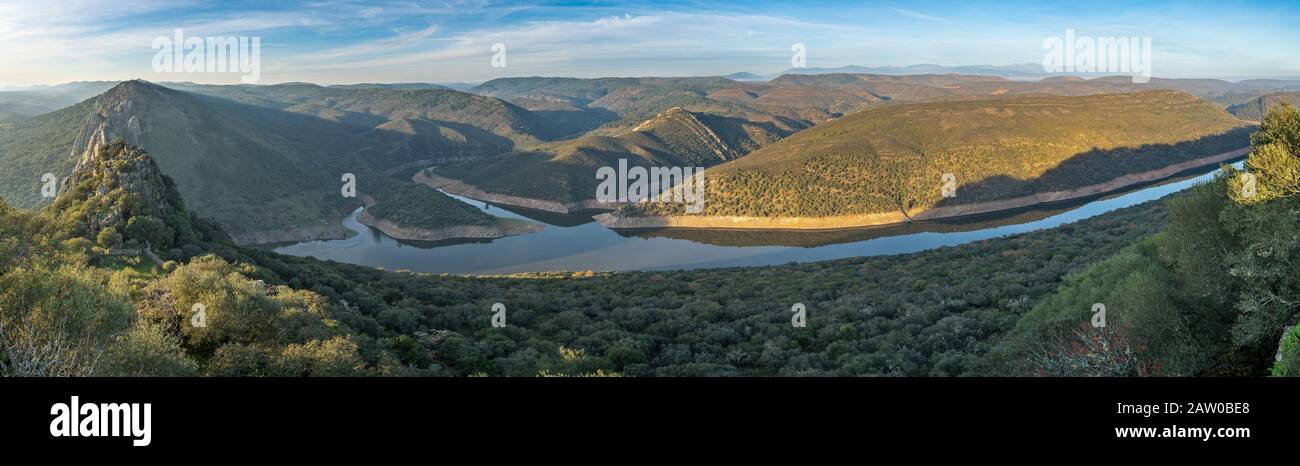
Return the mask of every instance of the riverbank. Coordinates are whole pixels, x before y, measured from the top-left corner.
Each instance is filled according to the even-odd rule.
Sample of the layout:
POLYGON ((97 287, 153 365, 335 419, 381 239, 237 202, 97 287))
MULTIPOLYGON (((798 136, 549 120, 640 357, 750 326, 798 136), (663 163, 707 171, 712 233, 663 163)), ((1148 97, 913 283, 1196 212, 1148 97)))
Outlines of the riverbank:
POLYGON ((588 201, 566 203, 555 201, 536 199, 488 192, 462 181, 431 174, 421 171, 412 176, 412 181, 442 190, 447 193, 453 194, 495 204, 530 209, 559 214, 572 214, 587 210, 609 210, 619 207, 619 203, 603 203, 593 199, 588 201))
POLYGON ((465 225, 435 229, 424 229, 402 226, 388 220, 376 218, 364 210, 357 215, 357 222, 378 229, 390 237, 401 240, 420 241, 437 241, 467 239, 495 239, 541 231, 544 227, 539 224, 500 218, 494 226, 465 225))
POLYGON ((675 228, 810 230, 871 227, 902 224, 917 221, 946 219, 988 214, 1040 205, 1081 199, 1109 193, 1144 184, 1162 180, 1186 171, 1222 163, 1243 157, 1251 151, 1249 147, 1233 151, 1174 164, 1159 169, 1125 175, 1107 182, 1069 190, 1041 193, 1003 200, 952 206, 913 209, 906 214, 895 212, 819 217, 757 217, 735 216, 665 216, 621 217, 611 213, 598 215, 594 218, 603 226, 614 229, 675 228))

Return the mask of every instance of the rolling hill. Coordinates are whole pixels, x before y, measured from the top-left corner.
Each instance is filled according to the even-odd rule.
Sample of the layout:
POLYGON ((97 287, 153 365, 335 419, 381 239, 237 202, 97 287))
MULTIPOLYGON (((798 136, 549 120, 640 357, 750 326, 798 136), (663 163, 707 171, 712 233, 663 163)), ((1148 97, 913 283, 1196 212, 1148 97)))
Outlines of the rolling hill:
POLYGON ((423 119, 446 125, 470 126, 487 132, 495 139, 504 140, 516 145, 529 145, 572 135, 581 131, 554 119, 550 119, 499 99, 441 88, 416 88, 324 87, 304 82, 264 86, 171 85, 177 89, 339 122, 358 131, 367 131, 390 120, 423 119))
POLYGON ((790 68, 778 73, 762 75, 748 72, 740 72, 726 76, 731 79, 753 81, 765 81, 786 75, 844 74, 909 75, 934 74, 953 74, 991 76, 1020 79, 1045 77, 1042 65, 1034 63, 1024 63, 1000 66, 986 65, 954 66, 946 66, 930 64, 920 64, 904 66, 883 66, 879 67, 851 66, 832 68, 809 67, 805 68, 790 68))
POLYGON ((707 167, 739 158, 750 151, 805 128, 808 124, 772 117, 763 121, 692 112, 679 107, 674 107, 621 134, 610 136, 590 134, 574 140, 540 147, 536 150, 505 154, 482 162, 473 162, 437 168, 440 175, 460 180, 487 192, 567 204, 563 211, 568 212, 601 206, 592 203, 597 185, 596 170, 604 166, 616 167, 621 159, 633 166, 676 166, 707 167))
POLYGON ((1248 82, 1236 83, 1215 79, 1181 79, 1153 78, 1146 84, 1135 84, 1129 76, 1107 76, 1088 79, 1071 76, 1050 77, 1035 81, 1016 81, 990 76, 968 75, 890 75, 830 73, 810 75, 790 74, 773 79, 769 84, 831 87, 842 91, 870 93, 884 100, 908 102, 979 98, 1002 95, 1033 94, 1076 96, 1109 93, 1123 93, 1156 90, 1171 90, 1187 93, 1226 106, 1247 101, 1265 93, 1276 92, 1292 84, 1286 81, 1272 82, 1248 82))
POLYGON ((672 108, 679 107, 696 113, 708 113, 732 117, 759 114, 807 122, 824 121, 883 102, 881 98, 860 92, 848 92, 827 87, 774 85, 766 83, 746 83, 718 77, 692 77, 688 78, 505 78, 489 81, 470 90, 475 93, 501 98, 528 108, 562 108, 599 115, 604 114, 612 120, 605 126, 620 130, 633 127, 672 108))
MULTIPOLYGON (((687 159, 678 147, 666 149, 660 140, 648 141, 631 131, 677 108, 695 115, 709 115, 751 127, 770 127, 766 134, 736 153, 742 155, 795 132, 863 111, 878 111, 881 107, 918 102, 982 101, 992 98, 1126 94, 1155 89, 1182 91, 1221 103, 1239 100, 1249 93, 1285 86, 1286 82, 1240 84, 1217 80, 1155 78, 1146 84, 1135 84, 1126 76, 1092 78, 1053 77, 1037 81, 1013 81, 998 76, 945 74, 902 75, 829 73, 784 75, 767 82, 739 82, 723 78, 503 78, 484 83, 472 91, 508 100, 528 108, 545 108, 579 114, 601 111, 614 113, 618 118, 578 139, 538 145, 501 156, 456 166, 438 168, 441 175, 473 185, 485 192, 504 195, 502 203, 521 198, 576 204, 591 199, 596 169, 626 158, 633 165, 649 166, 671 164, 687 159)), ((709 151, 707 138, 693 138, 696 146, 684 152, 709 151)))
POLYGON ((594 207, 595 171, 601 166, 616 166, 621 158, 633 166, 660 166, 665 165, 706 167, 731 160, 796 132, 850 113, 885 103, 884 99, 865 90, 787 83, 743 83, 723 78, 499 78, 475 87, 472 92, 500 98, 539 113, 547 112, 603 122, 600 127, 574 139, 541 144, 484 160, 439 167, 438 174, 466 182, 488 193, 503 195, 498 202, 533 204, 532 200, 561 203, 567 206, 546 209, 564 211, 594 207))
POLYGON ((448 89, 446 86, 429 83, 359 83, 355 84, 339 84, 326 86, 330 88, 349 89, 377 89, 400 90, 415 90, 438 89, 448 89))
POLYGON ((1278 92, 1264 95, 1250 102, 1229 106, 1227 111, 1237 117, 1249 121, 1261 121, 1268 110, 1281 103, 1286 102, 1294 106, 1300 105, 1300 92, 1278 92))
MULTIPOLYGON (((264 86, 221 86, 173 83, 162 86, 137 81, 121 84, 93 99, 38 116, 14 115, 0 125, 0 195, 22 207, 38 206, 41 174, 67 175, 77 159, 91 147, 118 139, 149 151, 198 213, 221 222, 237 240, 247 243, 346 235, 336 221, 361 203, 338 195, 340 173, 353 173, 367 180, 361 187, 371 205, 395 200, 410 208, 443 205, 410 201, 431 195, 412 192, 388 174, 438 164, 438 173, 495 194, 560 203, 565 211, 589 206, 596 186, 595 169, 626 159, 634 166, 697 166, 747 167, 742 158, 795 134, 807 141, 828 139, 822 131, 841 131, 872 114, 894 120, 891 112, 916 113, 910 102, 932 102, 940 112, 956 109, 939 128, 924 128, 925 118, 898 127, 880 126, 900 139, 921 130, 937 146, 972 135, 950 129, 951 120, 979 115, 980 123, 999 121, 979 112, 1037 114, 1015 109, 962 110, 983 102, 1132 92, 1136 86, 1124 77, 1018 82, 992 76, 954 75, 879 75, 839 73, 783 76, 766 83, 745 83, 723 78, 502 78, 477 86, 469 93, 422 85, 356 85, 327 87, 299 82, 264 86)), ((1277 93, 1291 82, 1230 83, 1222 80, 1154 80, 1146 86, 1180 89, 1221 102, 1238 100, 1266 89, 1277 93)), ((982 199, 982 192, 1035 193, 1022 182, 990 180, 975 186, 962 186, 971 199, 982 199)), ((962 180, 1004 173, 1039 173, 1058 161, 964 173, 962 180)), ((428 225, 460 216, 415 212, 405 215, 374 205, 374 211, 428 225)), ((1027 127, 1025 138, 1057 141, 1060 137, 1037 135, 1037 125, 1068 127, 1071 122, 1030 119, 1005 123, 1027 127)), ((1145 126, 1168 136, 1193 134, 1204 120, 1193 117, 1182 127, 1145 126)), ((1088 152, 1073 140, 1054 142, 1054 151, 1088 152)), ((54 94, 73 95, 107 83, 82 83, 54 94)), ((1128 134, 1107 143, 1169 141, 1128 134)), ((802 157, 808 143, 786 157, 802 157)), ((1096 126, 1096 136, 1115 129, 1096 126)), ((1103 176, 1124 172, 1102 169, 1103 176)), ((1085 130, 1075 140, 1094 136, 1085 130)), ((995 134, 1008 128, 988 128, 995 134)))
POLYGON ((47 173, 57 176, 61 179, 70 173, 78 159, 72 155, 72 146, 88 115, 93 112, 94 99, 73 106, 8 125, 0 125, 0 196, 13 205, 24 208, 34 208, 50 201, 41 197, 42 176, 47 173))
MULTIPOLYGON (((1248 146, 1247 126, 1215 106, 1189 95, 1164 90, 1129 94, 1105 94, 1081 97, 1026 96, 894 105, 862 112, 806 130, 706 172, 708 184, 704 217, 817 218, 876 214, 912 216, 931 208, 980 204, 1107 183, 1125 175, 1152 170, 1248 146), (955 174, 956 198, 942 198, 943 175, 955 174)), ((623 211, 622 216, 678 214, 680 205, 643 205, 623 211)))
POLYGON ((115 86, 118 82, 108 81, 87 81, 83 82, 74 82, 50 86, 39 86, 14 90, 0 91, 0 123, 20 121, 34 116, 41 115, 76 104, 86 99, 99 94, 115 86))
MULTIPOLYGON (((464 155, 477 149, 492 152, 505 149, 465 136, 488 132, 470 127, 463 131, 428 121, 396 122, 362 130, 337 120, 181 91, 141 81, 123 82, 101 95, 77 105, 0 129, 0 181, 5 199, 32 208, 43 203, 39 193, 42 174, 49 173, 63 179, 85 155, 117 140, 148 151, 197 213, 218 221, 240 243, 263 243, 351 235, 338 221, 365 200, 373 203, 398 202, 410 209, 403 218, 419 219, 424 227, 436 221, 482 220, 487 215, 476 211, 451 215, 424 211, 448 206, 444 203, 408 203, 412 197, 446 196, 436 192, 412 194, 404 183, 386 176, 383 171, 401 163, 431 156, 421 150, 437 150, 439 158, 464 155), (356 174, 360 198, 345 198, 340 194, 342 173, 356 174)), ((488 114, 492 109, 469 105, 464 108, 466 114, 488 114)), ((475 103, 473 95, 462 102, 475 103)))

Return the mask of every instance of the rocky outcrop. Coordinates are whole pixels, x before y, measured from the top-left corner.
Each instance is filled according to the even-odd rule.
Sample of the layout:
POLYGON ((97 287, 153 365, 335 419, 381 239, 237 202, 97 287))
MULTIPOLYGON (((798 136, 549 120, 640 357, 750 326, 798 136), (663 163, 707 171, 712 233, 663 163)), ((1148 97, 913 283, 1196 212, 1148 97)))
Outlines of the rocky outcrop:
MULTIPOLYGON (((124 233, 131 217, 148 216, 166 222, 177 218, 188 219, 188 213, 173 184, 162 173, 155 160, 142 150, 129 146, 120 140, 113 142, 91 142, 71 175, 65 179, 54 207, 57 213, 75 212, 81 216, 78 220, 82 227, 80 232, 86 237, 93 240, 99 232, 111 228, 124 233)), ((182 225, 169 224, 175 234, 175 228, 188 228, 188 222, 182 225)))
POLYGON ((733 216, 620 216, 610 213, 595 216, 596 220, 604 226, 613 229, 668 228, 750 229, 775 229, 804 230, 852 228, 891 225, 919 221, 970 216, 1085 198, 1167 178, 1188 170, 1225 162, 1245 156, 1251 148, 1244 148, 1238 150, 1170 165, 1160 169, 1125 175, 1107 182, 1069 190, 1041 193, 997 201, 928 208, 918 208, 906 213, 894 212, 818 217, 755 217, 733 216))
POLYGON ((144 130, 144 123, 134 110, 136 95, 141 93, 162 92, 167 90, 153 84, 138 79, 121 83, 98 97, 94 103, 92 113, 75 139, 72 148, 72 155, 79 160, 78 167, 89 163, 93 163, 97 153, 96 148, 105 146, 115 141, 120 140, 131 146, 140 146, 140 140, 144 130))

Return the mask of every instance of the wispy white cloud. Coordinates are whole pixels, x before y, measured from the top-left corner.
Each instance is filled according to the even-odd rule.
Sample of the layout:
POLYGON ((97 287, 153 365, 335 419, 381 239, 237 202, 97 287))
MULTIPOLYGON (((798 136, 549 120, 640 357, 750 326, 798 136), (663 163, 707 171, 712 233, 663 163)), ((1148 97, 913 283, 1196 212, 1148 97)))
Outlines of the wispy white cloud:
POLYGON ((928 21, 950 24, 953 22, 939 17, 924 14, 914 11, 902 8, 894 7, 889 7, 894 11, 906 17, 928 21))
POLYGON ((1071 27, 1093 34, 1154 36, 1158 75, 1220 76, 1225 69, 1272 75, 1295 72, 1300 49, 1294 8, 1266 14, 1246 8, 1223 8, 1205 14, 1168 5, 1113 6, 1105 13, 1069 14, 1058 4, 1026 3, 995 9, 958 4, 892 6, 875 3, 809 1, 796 6, 759 0, 744 7, 711 3, 601 2, 579 7, 541 2, 522 3, 487 0, 410 1, 404 0, 323 0, 287 6, 225 8, 198 0, 50 0, 37 3, 0 0, 0 55, 8 65, 0 68, 0 85, 91 79, 183 79, 212 82, 222 77, 153 75, 150 66, 152 38, 182 27, 188 35, 255 35, 263 37, 263 82, 295 81, 340 82, 369 81, 477 81, 503 76, 536 75, 600 76, 725 74, 737 71, 772 72, 788 68, 791 43, 807 45, 809 66, 940 64, 959 65, 1041 62, 1041 40, 1071 27), (492 43, 507 44, 508 68, 491 68, 492 43))

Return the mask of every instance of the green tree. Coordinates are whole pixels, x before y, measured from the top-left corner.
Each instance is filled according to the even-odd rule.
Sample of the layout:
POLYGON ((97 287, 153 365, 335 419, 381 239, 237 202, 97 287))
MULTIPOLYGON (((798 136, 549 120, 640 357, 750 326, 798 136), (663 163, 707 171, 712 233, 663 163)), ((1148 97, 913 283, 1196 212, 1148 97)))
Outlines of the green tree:
POLYGON ((96 238, 96 242, 101 246, 107 248, 114 248, 120 246, 122 242, 122 236, 115 227, 109 227, 100 231, 96 238))
POLYGON ((137 242, 148 245, 156 249, 165 249, 171 246, 174 233, 164 222, 152 216, 143 215, 141 216, 133 216, 129 221, 127 225, 126 231, 129 238, 137 242))

